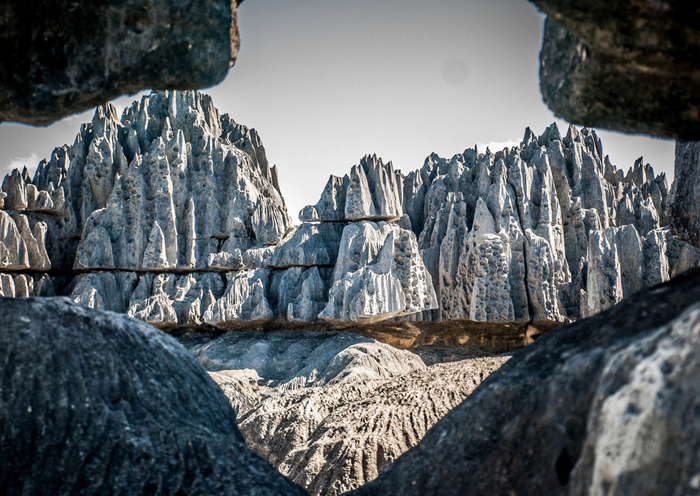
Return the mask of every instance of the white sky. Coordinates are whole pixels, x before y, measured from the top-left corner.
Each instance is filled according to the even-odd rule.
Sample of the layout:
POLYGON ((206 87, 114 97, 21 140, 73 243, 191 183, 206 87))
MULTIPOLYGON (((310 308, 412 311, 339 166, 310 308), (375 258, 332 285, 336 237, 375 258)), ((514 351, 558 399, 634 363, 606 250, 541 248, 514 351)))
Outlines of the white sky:
MULTIPOLYGON (((236 121, 259 130, 271 163, 279 166, 280 185, 293 218, 304 205, 316 203, 329 174, 343 175, 366 154, 375 153, 405 172, 419 168, 431 151, 448 157, 474 146, 495 150, 520 141, 528 125, 538 135, 555 119, 565 134, 567 124, 555 118, 541 100, 538 85, 538 54, 541 41, 543 18, 526 0, 352 0, 250 0, 240 5, 239 20, 242 41, 238 61, 224 82, 208 91, 221 113, 229 113, 236 121)), ((0 175, 21 164, 33 170, 40 159, 49 156, 54 147, 73 142, 81 123, 92 120, 92 110, 43 128, 6 123, 0 125, 0 175)), ((657 171, 672 175, 675 142, 601 131, 604 148, 614 164, 626 170, 641 155, 657 171)), ((139 96, 120 98, 115 102, 120 109, 139 96)))

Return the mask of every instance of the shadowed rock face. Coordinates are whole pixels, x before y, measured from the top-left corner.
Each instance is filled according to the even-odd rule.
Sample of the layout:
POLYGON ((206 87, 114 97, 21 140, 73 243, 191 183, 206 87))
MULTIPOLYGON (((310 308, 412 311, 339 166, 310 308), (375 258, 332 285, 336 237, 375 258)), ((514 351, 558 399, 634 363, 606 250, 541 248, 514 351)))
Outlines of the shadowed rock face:
POLYGON ((530 0, 547 15, 540 59, 540 84, 544 100, 557 115, 571 123, 685 140, 700 140, 700 29, 700 15, 694 2, 635 0, 624 2, 610 2, 603 0, 530 0))
POLYGON ((599 315, 549 333, 515 355, 465 401, 434 426, 417 446, 390 465, 377 479, 351 494, 359 495, 571 494, 666 494, 671 487, 676 495, 696 494, 698 487, 700 436, 698 381, 700 374, 700 270, 695 269, 667 283, 642 292, 599 315))
POLYGON ((42 0, 31 2, 2 1, 0 24, 0 51, 4 54, 0 66, 0 121, 14 121, 38 125, 46 125, 68 115, 86 110, 123 94, 133 94, 145 89, 193 89, 211 86, 221 82, 236 59, 239 45, 239 36, 236 20, 237 0, 176 1, 148 0, 110 0, 98 2, 60 0, 56 1, 42 0))
POLYGON ((676 237, 694 245, 700 247, 700 142, 678 142, 676 145, 675 180, 671 190, 669 209, 671 221, 671 230, 676 237))
POLYGON ((2 393, 0 397, 0 493, 7 494, 44 495, 91 494, 291 495, 304 493, 246 447, 236 424, 235 414, 224 395, 194 358, 172 338, 141 322, 119 315, 88 309, 64 299, 4 299, 0 299, 0 362, 2 370, 2 393))

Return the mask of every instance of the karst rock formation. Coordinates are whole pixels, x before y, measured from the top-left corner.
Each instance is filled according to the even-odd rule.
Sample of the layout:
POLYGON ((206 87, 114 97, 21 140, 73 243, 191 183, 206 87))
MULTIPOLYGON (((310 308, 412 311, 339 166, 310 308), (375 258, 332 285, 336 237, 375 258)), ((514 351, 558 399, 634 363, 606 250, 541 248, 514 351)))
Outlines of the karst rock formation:
POLYGON ((667 226, 668 185, 664 174, 658 176, 640 159, 626 175, 610 164, 594 131, 571 127, 563 138, 554 124, 538 137, 528 129, 521 145, 494 153, 470 149, 447 160, 431 154, 421 169, 406 176, 375 156, 366 156, 343 178, 331 176, 318 202, 300 212, 301 225, 293 226, 281 193, 276 167, 269 165, 258 133, 217 112, 210 97, 199 92, 155 92, 125 110, 120 119, 112 105, 98 107, 91 123, 83 125, 73 145, 56 148, 49 161, 41 161, 33 178, 16 169, 3 180, 0 196, 0 292, 5 296, 64 294, 89 307, 120 312, 163 327, 210 325, 225 329, 277 321, 301 326, 311 323, 367 323, 394 318, 437 321, 459 319, 482 321, 566 321, 602 311, 625 297, 698 264, 700 251, 670 235, 667 226))

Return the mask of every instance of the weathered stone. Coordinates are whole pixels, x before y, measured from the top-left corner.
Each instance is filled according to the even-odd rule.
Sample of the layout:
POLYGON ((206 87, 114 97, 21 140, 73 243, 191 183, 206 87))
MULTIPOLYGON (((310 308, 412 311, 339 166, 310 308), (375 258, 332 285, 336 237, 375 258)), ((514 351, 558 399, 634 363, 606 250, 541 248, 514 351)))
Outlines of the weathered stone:
POLYGON ((5 55, 0 66, 0 121, 15 121, 38 125, 46 125, 68 115, 86 110, 123 94, 133 94, 148 88, 186 90, 212 86, 222 81, 238 55, 239 39, 236 17, 237 2, 229 0, 209 0, 198 2, 173 3, 156 0, 109 0, 98 5, 89 2, 57 1, 42 1, 30 3, 3 2, 3 15, 0 21, 0 49, 5 55))
POLYGON ((331 176, 318 203, 313 206, 307 206, 300 212, 299 217, 301 221, 328 221, 395 220, 403 215, 402 203, 403 199, 403 177, 399 171, 394 171, 391 162, 385 164, 376 155, 363 157, 359 164, 352 167, 350 173, 341 179, 335 176, 331 176))
POLYGON ((679 239, 700 247, 700 142, 680 142, 676 144, 675 179, 671 191, 669 205, 669 211, 671 232, 679 239))
POLYGON ((369 321, 416 313, 438 307, 429 274, 420 256, 416 239, 414 234, 395 225, 383 222, 376 223, 365 221, 347 225, 343 231, 338 258, 334 270, 332 287, 329 291, 328 303, 319 318, 332 321, 346 320, 357 321, 369 321))
POLYGON ((506 361, 508 357, 478 358, 428 366, 416 355, 349 332, 268 332, 264 337, 252 332, 236 332, 212 339, 190 335, 181 339, 222 388, 238 412, 239 425, 248 444, 294 481, 305 487, 314 495, 337 495, 377 477, 379 471, 418 441, 429 427, 476 388, 483 378, 506 361))
POLYGON ((540 494, 563 495, 663 493, 695 494, 700 468, 697 453, 700 446, 700 400, 696 393, 700 371, 700 270, 695 269, 665 284, 644 291, 598 315, 548 333, 533 344, 519 351, 462 403, 436 424, 419 444, 389 466, 376 480, 355 491, 354 495, 403 495, 540 494))
POLYGON ((697 34, 700 16, 694 5, 684 2, 637 0, 623 3, 587 0, 583 3, 570 0, 530 0, 547 15, 540 59, 540 85, 544 101, 559 117, 576 124, 686 140, 700 140, 700 86, 697 81, 700 64, 700 38, 697 34))
POLYGON ((2 299, 0 317, 0 360, 3 377, 0 414, 0 491, 4 494, 139 494, 147 492, 162 494, 305 494, 246 447, 236 424, 235 414, 224 395, 194 358, 172 338, 141 322, 122 316, 87 309, 63 299, 2 299))

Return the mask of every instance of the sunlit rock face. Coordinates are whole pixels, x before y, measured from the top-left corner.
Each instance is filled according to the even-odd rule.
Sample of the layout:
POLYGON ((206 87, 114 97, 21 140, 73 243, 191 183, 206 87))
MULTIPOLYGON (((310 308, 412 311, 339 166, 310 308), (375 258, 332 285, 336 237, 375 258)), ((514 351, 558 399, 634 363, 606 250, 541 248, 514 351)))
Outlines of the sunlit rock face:
POLYGON ((431 154, 421 170, 408 174, 404 184, 404 209, 418 238, 419 248, 434 283, 438 299, 438 309, 423 318, 442 320, 465 318, 476 320, 560 320, 573 319, 603 310, 625 297, 698 264, 700 257, 698 250, 673 238, 666 227, 667 182, 664 173, 656 177, 651 167, 638 160, 626 175, 614 167, 603 153, 603 145, 593 130, 570 128, 563 139, 555 124, 538 137, 528 129, 520 146, 482 155, 471 148, 447 160, 431 154))
POLYGON ((595 132, 571 128, 563 139, 554 124, 538 137, 528 129, 521 145, 495 153, 468 150, 447 160, 431 154, 421 169, 406 175, 375 156, 366 156, 342 178, 331 176, 318 202, 301 210, 302 225, 293 227, 280 191, 276 167, 270 167, 259 134, 219 114, 208 96, 195 92, 156 92, 127 108, 119 119, 113 106, 98 107, 91 123, 83 125, 73 145, 55 149, 49 161, 41 161, 33 179, 25 172, 15 171, 2 181, 0 220, 0 291, 7 296, 66 294, 86 306, 124 313, 163 327, 210 325, 225 329, 279 321, 298 324, 370 323, 397 317, 435 321, 462 319, 485 322, 564 321, 602 311, 623 298, 698 264, 700 251, 668 234, 665 211, 669 200, 665 175, 656 176, 640 159, 625 176, 610 163, 595 132))
POLYGON ((55 149, 50 160, 41 162, 33 179, 25 172, 13 171, 2 183, 0 219, 0 262, 2 295, 53 294, 52 277, 41 274, 51 268, 61 275, 62 291, 86 306, 120 312, 160 326, 207 325, 228 328, 278 320, 307 323, 317 321, 320 314, 330 320, 379 320, 435 308, 435 298, 412 232, 395 225, 384 225, 378 234, 350 241, 344 230, 351 219, 395 220, 401 216, 402 176, 375 157, 366 157, 352 172, 342 193, 343 211, 337 215, 326 209, 329 219, 343 221, 293 227, 280 191, 276 168, 269 165, 258 133, 219 113, 208 96, 195 92, 156 92, 127 108, 119 119, 113 106, 98 107, 92 122, 82 126, 74 144, 55 149), (366 243, 367 258, 348 275, 333 269, 342 252, 341 262, 366 243), (339 294, 352 279, 355 296, 343 304, 339 294))

